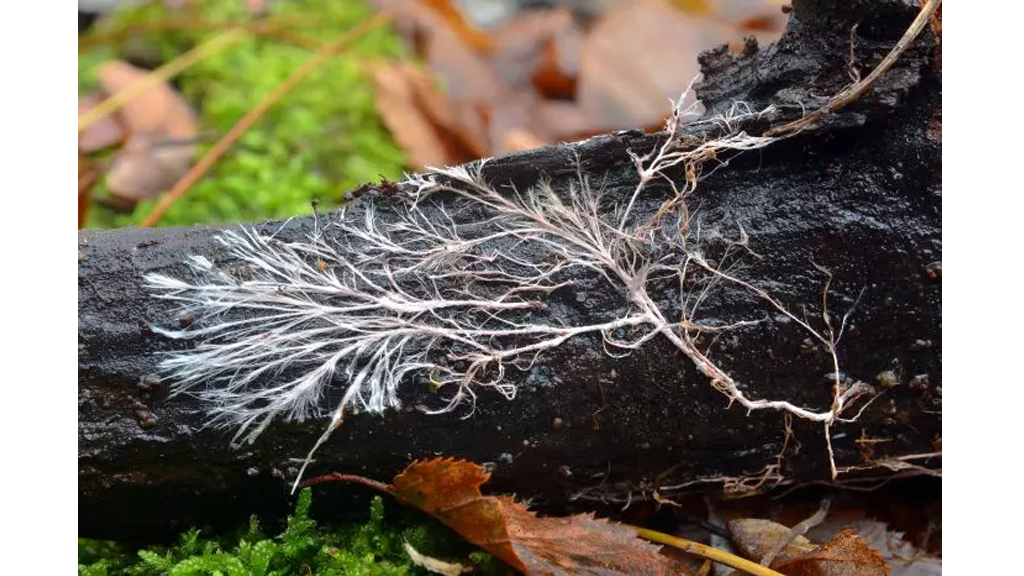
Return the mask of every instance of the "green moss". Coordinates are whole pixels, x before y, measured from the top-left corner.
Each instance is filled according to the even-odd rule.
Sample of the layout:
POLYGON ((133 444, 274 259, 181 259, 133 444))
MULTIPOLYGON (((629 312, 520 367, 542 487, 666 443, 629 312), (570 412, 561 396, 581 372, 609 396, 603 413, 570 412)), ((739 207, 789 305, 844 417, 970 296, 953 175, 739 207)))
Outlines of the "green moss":
MULTIPOLYGON (((383 125, 375 109, 372 85, 362 70, 368 59, 398 57, 401 47, 398 39, 388 27, 378 27, 357 40, 344 52, 313 72, 268 111, 163 218, 160 225, 212 224, 286 217, 310 213, 313 198, 329 203, 339 201, 343 192, 365 182, 401 176, 407 160, 383 125)), ((199 157, 313 53, 308 49, 290 45, 279 40, 253 37, 235 44, 189 67, 174 83, 199 113, 202 132, 213 136, 199 145, 199 157)), ((97 64, 111 57, 125 57, 127 52, 153 54, 164 62, 221 32, 192 32, 177 30, 144 33, 120 45, 99 47, 79 55, 79 91, 95 86, 91 75, 97 64)), ((285 0, 274 3, 274 17, 315 17, 315 25, 300 29, 302 34, 323 40, 334 39, 372 14, 362 0, 285 0)), ((160 2, 119 12, 104 28, 116 28, 165 20, 170 17, 160 2)), ((90 211, 89 227, 130 226, 151 209, 153 202, 143 202, 132 216, 115 215, 98 207, 90 211)), ((237 0, 212 0, 202 3, 202 18, 216 20, 244 17, 244 3, 237 0)), ((96 193, 103 195, 102 183, 96 193)))
POLYGON ((79 540, 79 576, 103 576, 119 574, 138 576, 252 575, 257 576, 308 574, 339 576, 348 575, 376 575, 388 576, 428 574, 425 570, 411 564, 403 547, 405 541, 423 553, 474 565, 474 574, 491 575, 507 575, 513 573, 487 553, 478 551, 461 541, 457 536, 431 519, 403 509, 396 520, 386 519, 384 501, 378 496, 371 503, 369 518, 364 524, 349 523, 327 528, 320 527, 309 515, 311 492, 307 489, 300 493, 294 514, 288 518, 287 528, 276 538, 267 538, 255 517, 234 537, 213 539, 193 529, 183 535, 174 547, 142 549, 134 552, 123 550, 114 544, 85 540, 79 540))

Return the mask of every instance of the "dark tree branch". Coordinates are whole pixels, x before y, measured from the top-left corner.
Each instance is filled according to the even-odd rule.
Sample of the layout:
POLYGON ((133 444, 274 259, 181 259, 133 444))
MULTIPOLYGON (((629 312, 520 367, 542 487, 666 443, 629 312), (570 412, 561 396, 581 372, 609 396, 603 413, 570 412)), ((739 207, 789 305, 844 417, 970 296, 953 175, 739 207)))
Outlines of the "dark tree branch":
MULTIPOLYGON (((941 432, 941 146, 926 137, 926 121, 941 104, 941 80, 930 64, 934 39, 927 30, 857 102, 829 115, 802 134, 756 151, 705 163, 702 181, 685 204, 705 233, 717 229, 729 240, 741 225, 757 258, 748 258, 741 274, 790 309, 798 320, 820 327, 824 267, 831 273, 827 303, 837 331, 842 315, 859 299, 838 349, 843 373, 881 391, 854 424, 835 423, 830 432, 838 469, 875 466, 874 474, 906 474, 909 466, 939 467, 939 456, 921 459, 941 432)), ((767 487, 779 481, 806 482, 829 479, 829 460, 820 425, 793 417, 792 443, 781 412, 733 407, 668 339, 656 336, 622 359, 604 353, 600 334, 577 336, 542 354, 530 370, 506 369, 505 379, 519 388, 515 401, 483 389, 469 418, 467 406, 443 415, 424 415, 417 406, 442 406, 449 393, 412 382, 400 390, 403 410, 349 417, 318 452, 311 473, 346 472, 386 480, 413 459, 443 454, 494 464, 494 488, 552 504, 568 499, 670 497, 673 489, 767 487)), ((198 253, 229 269, 233 258, 213 239, 216 229, 200 228, 84 232, 79 234, 79 526, 81 535, 113 537, 157 535, 195 525, 232 523, 252 512, 282 513, 301 459, 322 432, 326 421, 275 422, 252 444, 233 450, 228 432, 205 427, 208 407, 191 395, 168 396, 172 384, 153 377, 162 354, 186 345, 155 334, 151 328, 204 321, 185 317, 143 288, 146 273, 187 278, 186 257, 198 253)), ((778 112, 733 127, 756 135, 820 107, 849 85, 849 31, 854 25, 858 69, 870 70, 886 55, 917 14, 910 1, 834 2, 796 1, 790 26, 780 42, 762 49, 750 42, 738 57, 721 48, 701 55, 705 79, 696 89, 711 114, 726 113, 737 100, 758 111, 774 104, 778 112)), ((705 326, 727 326, 758 319, 755 325, 697 338, 701 349, 754 399, 779 399, 827 411, 832 401, 832 357, 795 320, 777 313, 739 285, 723 285, 703 301, 698 318, 705 326)), ((625 132, 493 159, 484 166, 483 177, 507 195, 545 181, 562 190, 582 172, 621 208, 637 186, 637 172, 628 152, 643 154, 663 144, 665 135, 625 132)), ((581 273, 546 298, 546 311, 566 321, 614 316, 619 296, 598 273, 581 273)), ((394 217, 410 187, 370 186, 350 204, 346 217, 356 219, 371 207, 384 222, 394 217)), ((671 191, 659 178, 636 199, 636 214, 657 215, 671 191)), ((309 217, 260 225, 286 239, 305 239, 315 224, 309 217)), ((675 278, 649 288, 658 305, 677 310, 680 286, 675 278)), ((683 131, 695 144, 715 135, 707 125, 694 124, 683 131)), ((723 240, 705 247, 708 260, 720 258, 729 245, 723 240)), ((468 209, 455 218, 467 224, 480 215, 468 209)), ((441 201, 454 208, 465 202, 452 194, 441 201)), ((668 175, 682 183, 683 169, 668 175)))

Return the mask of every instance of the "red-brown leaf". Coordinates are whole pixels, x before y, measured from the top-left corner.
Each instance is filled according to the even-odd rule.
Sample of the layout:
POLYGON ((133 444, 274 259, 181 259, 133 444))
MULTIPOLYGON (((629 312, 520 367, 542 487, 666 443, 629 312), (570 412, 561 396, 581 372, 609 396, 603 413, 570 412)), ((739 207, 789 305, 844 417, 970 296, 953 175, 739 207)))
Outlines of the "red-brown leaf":
POLYGON ((811 551, 792 559, 773 563, 772 568, 790 576, 886 576, 891 571, 881 554, 866 544, 858 535, 855 529, 847 529, 837 534, 833 538, 811 551))
POLYGON ((450 459, 433 459, 411 463, 388 488, 359 477, 336 475, 311 480, 309 484, 333 480, 355 481, 387 491, 404 503, 429 513, 473 543, 491 553, 513 567, 530 575, 582 574, 607 576, 625 574, 676 575, 685 570, 673 560, 659 553, 659 548, 642 540, 629 528, 584 514, 567 517, 539 517, 509 496, 484 496, 479 488, 490 479, 490 474, 484 467, 470 462, 450 459))
POLYGON ((373 81, 376 94, 375 104, 385 124, 408 155, 411 167, 420 170, 430 166, 454 165, 463 160, 458 148, 429 116, 429 111, 419 104, 422 94, 416 93, 430 88, 428 79, 422 78, 423 74, 411 65, 402 63, 380 65, 373 71, 373 81))
MULTIPOLYGON (((198 120, 183 98, 169 84, 163 83, 150 88, 124 105, 119 114, 130 136, 115 158, 107 176, 107 184, 112 194, 131 201, 154 197, 172 185, 188 171, 192 164, 195 147, 190 141, 198 132, 198 120)), ((97 71, 97 79, 104 92, 111 95, 126 89, 145 77, 149 73, 120 60, 103 64, 97 71)))

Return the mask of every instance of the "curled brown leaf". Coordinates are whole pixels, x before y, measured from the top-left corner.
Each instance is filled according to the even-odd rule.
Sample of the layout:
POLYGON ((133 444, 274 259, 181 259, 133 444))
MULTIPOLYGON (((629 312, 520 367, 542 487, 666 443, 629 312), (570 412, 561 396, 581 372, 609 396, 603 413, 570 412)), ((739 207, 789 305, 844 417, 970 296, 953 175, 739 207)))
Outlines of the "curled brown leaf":
MULTIPOLYGON (((150 88, 123 106, 119 115, 129 137, 114 159, 107 176, 107 184, 111 194, 125 200, 134 201, 155 197, 172 185, 188 171, 194 159, 195 147, 192 142, 198 130, 198 120, 184 99, 169 84, 163 83, 150 88)), ((98 81, 105 94, 114 94, 129 87, 146 76, 148 72, 121 61, 112 61, 101 66, 96 73, 98 81)))
POLYGON ((516 569, 530 575, 567 574, 618 575, 623 574, 676 575, 686 571, 674 560, 659 553, 659 547, 640 539, 632 529, 586 514, 563 517, 539 517, 509 496, 484 496, 479 488, 491 478, 486 468, 471 462, 448 459, 433 459, 413 462, 388 486, 358 476, 334 475, 309 480, 306 485, 338 480, 356 482, 390 493, 401 502, 430 514, 474 544, 486 550, 516 569))

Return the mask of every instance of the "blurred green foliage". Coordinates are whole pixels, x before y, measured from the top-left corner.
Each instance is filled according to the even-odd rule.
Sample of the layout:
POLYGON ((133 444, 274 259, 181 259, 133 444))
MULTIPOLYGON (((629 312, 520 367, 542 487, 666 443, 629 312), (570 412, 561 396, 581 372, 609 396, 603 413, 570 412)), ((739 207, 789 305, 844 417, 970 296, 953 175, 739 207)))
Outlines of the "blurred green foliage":
MULTIPOLYGON (((270 109, 165 215, 160 225, 214 224, 287 217, 311 213, 314 198, 330 204, 340 201, 343 192, 362 183, 401 176, 406 160, 377 115, 371 81, 364 72, 365 64, 375 59, 400 57, 401 43, 388 26, 377 27, 351 44, 349 48, 317 69, 270 109)), ((200 132, 214 135, 199 143, 197 159, 276 86, 311 56, 312 50, 269 38, 250 37, 193 65, 173 81, 200 116, 200 132)), ((137 32, 127 39, 79 53, 79 94, 95 88, 94 67, 108 59, 143 54, 163 63, 223 31, 192 31, 178 29, 137 32)), ((363 0, 281 0, 272 3, 271 18, 294 23, 294 32, 323 41, 331 41, 372 14, 363 0)), ((175 18, 159 1, 120 11, 97 28, 96 33, 175 18)), ((242 0, 208 0, 196 4, 199 16, 208 21, 232 20, 243 21, 248 17, 242 0)), ((116 215, 98 206, 90 210, 88 227, 113 227, 134 224, 153 206, 151 201, 141 203, 133 215, 116 215)), ((93 193, 103 196, 102 183, 93 193)))
POLYGON ((209 575, 242 576, 278 576, 308 574, 329 576, 372 575, 390 576, 428 574, 426 570, 412 564, 403 548, 404 542, 408 542, 421 553, 461 559, 460 563, 473 563, 475 575, 511 575, 512 571, 485 552, 475 551, 447 529, 429 519, 408 517, 386 521, 384 501, 378 496, 372 500, 368 521, 362 524, 350 523, 328 529, 320 527, 309 516, 311 493, 308 488, 300 493, 294 515, 289 516, 285 532, 274 538, 267 537, 256 518, 234 538, 210 539, 194 529, 182 535, 179 544, 166 548, 149 548, 130 553, 113 544, 81 539, 79 543, 79 576, 111 576, 117 574, 136 576, 202 576, 209 575))

